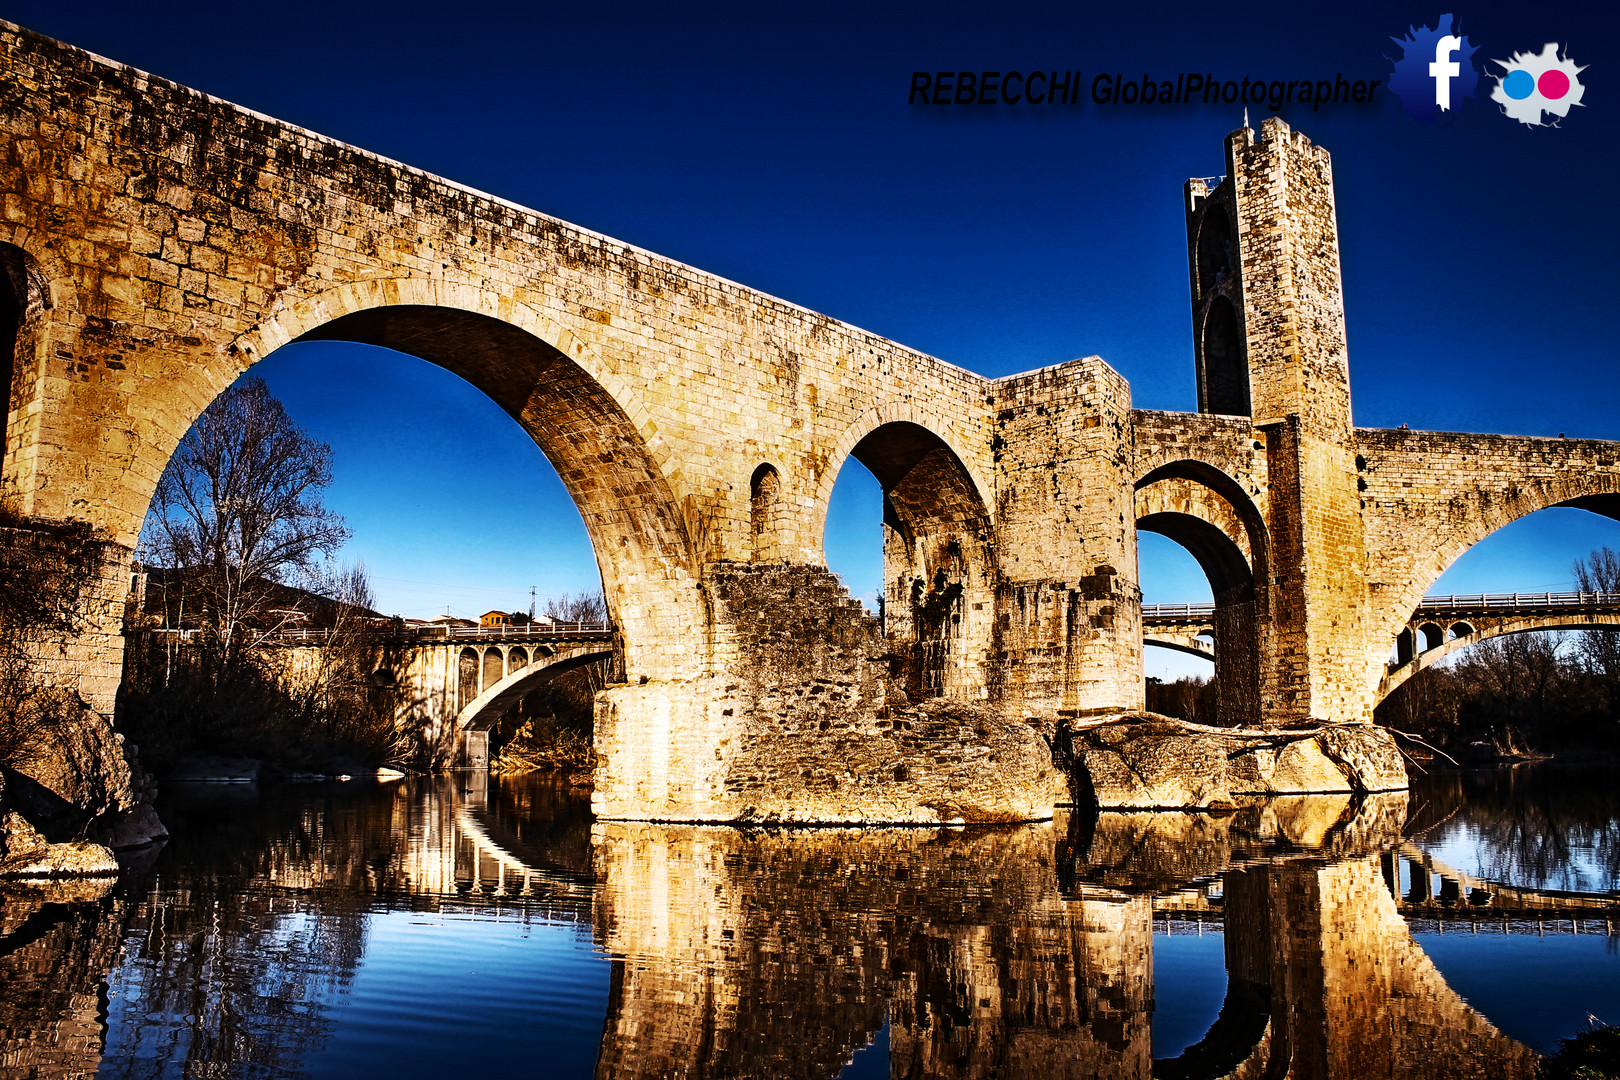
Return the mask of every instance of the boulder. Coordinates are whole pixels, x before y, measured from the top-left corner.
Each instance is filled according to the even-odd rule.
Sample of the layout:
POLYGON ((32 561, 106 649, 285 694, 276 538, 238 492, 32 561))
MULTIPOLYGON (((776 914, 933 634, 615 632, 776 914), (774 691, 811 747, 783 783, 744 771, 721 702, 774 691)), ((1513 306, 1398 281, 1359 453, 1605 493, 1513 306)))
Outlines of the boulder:
POLYGON ((1383 792, 1407 789, 1407 778, 1400 754, 1389 732, 1370 725, 1317 725, 1309 728, 1227 730, 1202 726, 1152 714, 1130 714, 1088 721, 1069 730, 1066 739, 1081 799, 1103 808, 1218 808, 1239 806, 1244 796, 1383 792))

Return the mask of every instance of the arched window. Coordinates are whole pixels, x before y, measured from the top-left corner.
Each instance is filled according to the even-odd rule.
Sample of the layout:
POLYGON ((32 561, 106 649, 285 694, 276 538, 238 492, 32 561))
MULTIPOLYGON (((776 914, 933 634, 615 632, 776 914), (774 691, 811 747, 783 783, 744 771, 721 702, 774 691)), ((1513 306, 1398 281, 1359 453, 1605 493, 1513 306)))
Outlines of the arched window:
POLYGON ((783 516, 780 475, 775 467, 766 462, 756 469, 751 480, 750 515, 752 543, 752 562, 772 562, 782 559, 780 539, 783 526, 783 516))
POLYGON ((1248 371, 1236 315, 1233 306, 1225 296, 1219 296, 1211 303, 1205 319, 1201 355, 1200 385, 1202 411, 1222 415, 1250 415, 1248 371))
POLYGON ((1199 297, 1204 298, 1222 280, 1232 275, 1234 259, 1230 222, 1224 207, 1216 204, 1209 207, 1200 226, 1197 244, 1197 261, 1199 297))
POLYGON ((23 249, 0 242, 0 356, 5 360, 4 401, 0 408, 0 455, 6 450, 10 414, 16 406, 18 370, 26 370, 34 350, 33 322, 44 306, 44 289, 40 276, 23 249))

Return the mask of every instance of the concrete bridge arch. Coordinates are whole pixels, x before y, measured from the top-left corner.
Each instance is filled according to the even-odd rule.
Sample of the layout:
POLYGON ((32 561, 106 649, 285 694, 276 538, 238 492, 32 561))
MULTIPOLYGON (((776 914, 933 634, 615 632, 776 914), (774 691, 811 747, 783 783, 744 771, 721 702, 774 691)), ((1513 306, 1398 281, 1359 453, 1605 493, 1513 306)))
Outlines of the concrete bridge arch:
MULTIPOLYGON (((614 651, 596 642, 564 644, 557 647, 539 646, 522 665, 508 667, 502 677, 484 686, 477 696, 463 704, 456 715, 455 729, 462 732, 487 730, 508 710, 530 692, 559 675, 597 661, 611 661, 614 651)), ((511 646, 505 651, 509 654, 521 647, 511 646)), ((491 647, 485 654, 486 658, 497 649, 491 647)))
POLYGON ((1388 669, 1379 684, 1377 700, 1382 701, 1417 673, 1434 665, 1457 652, 1489 639, 1518 634, 1567 630, 1612 630, 1620 628, 1620 613, 1601 613, 1589 612, 1580 614, 1528 611, 1509 616, 1471 616, 1466 620, 1442 620, 1416 619, 1401 633, 1412 642, 1412 653, 1397 660, 1397 666, 1388 669), (1414 647, 1422 638, 1415 632, 1431 626, 1441 630, 1444 636, 1438 643, 1419 650, 1414 647))

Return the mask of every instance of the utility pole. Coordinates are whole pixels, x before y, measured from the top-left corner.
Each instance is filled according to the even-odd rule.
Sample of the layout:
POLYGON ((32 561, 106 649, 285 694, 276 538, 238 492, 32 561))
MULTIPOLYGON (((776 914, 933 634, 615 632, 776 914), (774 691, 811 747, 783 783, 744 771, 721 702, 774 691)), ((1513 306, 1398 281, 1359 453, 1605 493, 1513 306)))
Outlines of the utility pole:
POLYGON ((529 608, 528 614, 531 624, 536 616, 536 597, 537 587, 531 584, 531 602, 529 608))

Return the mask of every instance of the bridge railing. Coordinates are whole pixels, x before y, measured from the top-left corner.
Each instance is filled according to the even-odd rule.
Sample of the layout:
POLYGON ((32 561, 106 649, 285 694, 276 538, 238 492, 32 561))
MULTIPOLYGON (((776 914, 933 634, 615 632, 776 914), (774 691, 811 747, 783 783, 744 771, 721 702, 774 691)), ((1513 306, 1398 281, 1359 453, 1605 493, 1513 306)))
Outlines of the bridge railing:
POLYGON ((1143 605, 1141 612, 1143 619, 1202 618, 1212 617, 1215 609, 1213 604, 1165 604, 1143 605))
MULTIPOLYGON (((1549 592, 1534 593, 1494 593, 1434 595, 1425 596, 1416 612, 1462 609, 1527 609, 1573 607, 1620 607, 1620 592, 1549 592)), ((1213 604, 1203 603, 1142 605, 1142 619, 1186 619, 1211 617, 1215 609, 1213 604)))
MULTIPOLYGON (((601 635, 613 632, 611 622, 576 622, 490 627, 452 627, 436 626, 399 628, 383 624, 367 627, 356 636, 366 641, 383 642, 452 640, 459 641, 553 639, 572 636, 601 635)), ((254 644, 272 644, 287 645, 323 643, 331 637, 332 631, 326 628, 290 628, 267 632, 253 639, 254 644)), ((144 632, 152 634, 156 640, 192 644, 200 639, 201 630, 152 629, 144 632)))
POLYGON ((1509 608, 1513 609, 1534 608, 1609 606, 1620 606, 1620 592, 1543 592, 1541 593, 1453 594, 1442 596, 1426 596, 1419 605, 1418 612, 1451 609, 1509 608))

